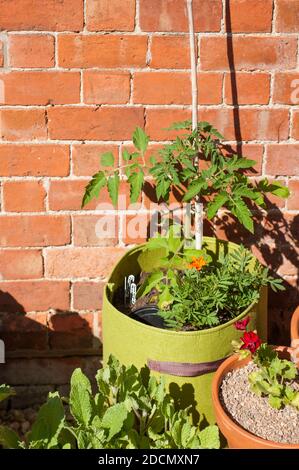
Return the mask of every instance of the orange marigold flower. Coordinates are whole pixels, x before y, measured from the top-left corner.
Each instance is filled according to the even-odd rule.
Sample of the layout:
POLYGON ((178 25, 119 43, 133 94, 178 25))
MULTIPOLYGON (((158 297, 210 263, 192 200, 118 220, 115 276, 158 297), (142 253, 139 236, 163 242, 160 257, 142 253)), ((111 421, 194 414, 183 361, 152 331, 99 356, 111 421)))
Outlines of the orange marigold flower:
POLYGON ((188 266, 189 269, 195 268, 198 271, 200 271, 204 265, 205 266, 207 264, 203 257, 202 256, 198 257, 200 258, 192 257, 192 261, 188 266))

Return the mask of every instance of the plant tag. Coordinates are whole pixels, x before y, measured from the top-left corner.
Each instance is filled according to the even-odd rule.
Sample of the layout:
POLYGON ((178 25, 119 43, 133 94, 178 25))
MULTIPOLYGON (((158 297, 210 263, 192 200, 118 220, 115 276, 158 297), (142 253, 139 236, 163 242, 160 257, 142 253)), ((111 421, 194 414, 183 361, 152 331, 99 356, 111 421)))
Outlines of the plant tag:
POLYGON ((132 283, 130 287, 130 305, 134 305, 136 303, 136 299, 137 287, 135 283, 132 283))
POLYGON ((134 275, 130 275, 127 277, 125 277, 124 284, 124 305, 127 305, 128 300, 130 304, 130 300, 131 294, 130 295, 131 290, 131 286, 135 281, 135 277, 134 275))

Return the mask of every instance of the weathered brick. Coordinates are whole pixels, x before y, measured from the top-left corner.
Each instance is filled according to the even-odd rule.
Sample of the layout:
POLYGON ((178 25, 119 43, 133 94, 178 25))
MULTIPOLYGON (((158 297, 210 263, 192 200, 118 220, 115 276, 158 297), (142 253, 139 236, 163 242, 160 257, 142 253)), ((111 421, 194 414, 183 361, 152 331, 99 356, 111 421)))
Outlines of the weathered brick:
POLYGON ((169 126, 175 122, 183 121, 191 118, 191 113, 189 110, 173 109, 147 109, 146 114, 146 133, 150 136, 151 140, 162 140, 175 139, 180 133, 177 131, 170 131, 166 130, 169 126))
POLYGON ((45 111, 41 109, 2 109, 0 112, 0 137, 4 140, 16 141, 46 139, 47 135, 45 111))
POLYGON ((32 30, 61 31, 80 31, 83 26, 83 4, 82 0, 43 0, 42 6, 34 0, 13 0, 15 1, 0 0, 1 22, 1 29, 14 30, 23 30, 28 31, 32 30))
POLYGON ((86 277, 91 279, 96 277, 100 279, 106 279, 115 264, 126 251, 123 249, 114 247, 100 248, 81 248, 52 249, 47 249, 46 262, 46 276, 50 278, 58 278, 57 277, 65 279, 70 278, 79 278, 86 277))
POLYGON ((295 110, 293 114, 292 123, 293 124, 292 129, 292 137, 297 140, 299 140, 299 110, 295 110))
POLYGON ((3 250, 3 248, 0 252, 0 264, 1 268, 0 275, 0 279, 5 280, 13 280, 30 279, 41 278, 43 275, 43 264, 42 255, 40 250, 24 250, 20 249, 14 250, 7 249, 3 250))
POLYGON ((2 144, 0 147, 0 176, 67 176, 69 173, 70 164, 69 147, 65 145, 46 144, 42 145, 35 144, 31 145, 22 144, 18 145, 12 144, 2 144))
POLYGON ((2 293, 0 300, 0 311, 5 312, 18 312, 18 313, 34 311, 46 311, 50 309, 69 309, 69 282, 43 280, 37 281, 25 281, 16 281, 0 282, 0 289, 2 293))
POLYGON ((153 68, 168 68, 181 69, 190 68, 190 53, 189 38, 186 36, 179 36, 172 35, 168 36, 152 36, 151 53, 151 57, 150 66, 153 68))
POLYGON ((94 315, 91 313, 81 315, 75 312, 66 312, 62 313, 56 313, 49 315, 49 341, 51 349, 90 349, 93 345, 93 321, 94 315))
POLYGON ((236 74, 225 74, 225 93, 226 103, 231 104, 243 105, 244 104, 268 104, 270 99, 270 75, 266 73, 238 73, 236 74))
POLYGON ((298 156, 299 150, 299 144, 274 144, 267 147, 266 173, 272 175, 279 175, 294 176, 298 175, 299 171, 299 160, 298 156))
POLYGON ((231 0, 226 3, 226 30, 230 32, 271 32, 272 26, 273 0, 231 0))
POLYGON ((109 144, 104 145, 94 144, 80 144, 78 145, 73 145, 72 151, 73 163, 73 171, 75 175, 80 176, 90 176, 102 169, 100 162, 100 156, 104 153, 108 152, 112 152, 117 163, 118 159, 118 146, 109 144))
POLYGON ((298 33, 299 13, 299 0, 277 0, 276 4, 277 8, 276 21, 276 31, 281 32, 298 33))
POLYGON ((75 282, 72 287, 73 291, 73 298, 74 308, 78 310, 98 310, 102 308, 103 291, 106 283, 100 282, 75 282))
POLYGON ((296 67, 297 63, 296 54, 297 42, 295 38, 285 37, 275 37, 235 36, 232 40, 232 50, 226 38, 222 37, 202 37, 200 43, 200 48, 201 68, 208 71, 217 70, 228 70, 232 68, 235 70, 270 70, 291 69, 296 67))
POLYGON ((80 102, 80 72, 25 71, 14 71, 7 74, 0 74, 0 83, 3 90, 3 96, 0 97, 0 104, 15 105, 36 105, 59 104, 71 104, 80 102))
POLYGON ((55 107, 48 110, 49 121, 48 124, 50 136, 53 139, 99 140, 126 140, 130 139, 136 126, 143 127, 143 108, 119 108, 115 107, 111 108, 69 107, 55 107))
POLYGON ((274 80, 274 86, 273 99, 274 103, 294 105, 299 105, 299 72, 276 72, 274 80))
POLYGON ((135 215, 129 215, 123 216, 123 223, 124 221, 123 228, 124 228, 123 233, 123 242, 128 245, 134 245, 138 244, 143 243, 147 240, 148 236, 148 224, 150 220, 150 216, 149 213, 139 213, 135 215))
POLYGON ((60 245, 64 245, 70 242, 70 221, 68 216, 37 215, 31 216, 30 215, 22 216, 19 215, 13 216, 0 215, 0 246, 15 247, 19 246, 26 247, 60 245))
MULTIPOLYGON (((133 77, 134 79, 134 92, 133 99, 135 103, 148 104, 191 104, 191 94, 190 77, 189 73, 181 72, 136 72, 133 77)), ((199 98, 199 104, 219 104, 222 99, 222 74, 210 74, 199 74, 198 80, 199 98)))
MULTIPOLYGON (((35 350, 47 350, 47 316, 45 313, 25 314, 16 314, 12 313, 0 313, 0 318, 1 338, 5 343, 5 347, 7 352, 9 351, 26 349, 35 350)), ((3 306, 2 300, 0 301, 2 308, 3 306)))
POLYGON ((9 37, 9 63, 11 67, 32 68, 46 68, 54 66, 54 36, 50 35, 24 34, 21 35, 17 34, 11 34, 9 37))
POLYGON ((293 210, 299 210, 299 180, 290 180, 289 183, 289 189, 291 194, 287 202, 288 209, 293 210))
POLYGON ((1 40, 0 43, 0 67, 2 67, 4 63, 3 47, 3 44, 1 40))
POLYGON ((118 239, 118 221, 116 216, 110 214, 108 215, 77 215, 73 216, 73 234, 75 246, 116 246, 118 239))
POLYGON ((60 35, 58 39, 58 59, 60 67, 77 67, 81 68, 98 67, 106 68, 123 67, 141 67, 146 65, 147 38, 144 36, 139 36, 101 35, 69 35, 60 35))
POLYGON ((111 31, 115 30, 120 31, 133 31, 135 26, 135 8, 136 0, 122 0, 120 3, 119 0, 88 0, 86 7, 87 7, 87 27, 89 31, 111 31))
POLYGON ((46 192, 44 187, 41 181, 11 181, 3 183, 3 195, 4 207, 6 211, 11 212, 37 212, 45 210, 45 200, 46 192))
MULTIPOLYGON (((184 0, 140 0, 140 26, 143 31, 181 31, 188 32, 188 26, 186 4, 184 0)), ((221 26, 222 12, 222 4, 221 0, 194 0, 193 10, 194 14, 194 23, 196 31, 219 31, 221 26)))
POLYGON ((84 88, 84 102, 88 104, 124 104, 128 102, 130 97, 130 74, 125 72, 108 72, 86 71, 83 78, 84 88))

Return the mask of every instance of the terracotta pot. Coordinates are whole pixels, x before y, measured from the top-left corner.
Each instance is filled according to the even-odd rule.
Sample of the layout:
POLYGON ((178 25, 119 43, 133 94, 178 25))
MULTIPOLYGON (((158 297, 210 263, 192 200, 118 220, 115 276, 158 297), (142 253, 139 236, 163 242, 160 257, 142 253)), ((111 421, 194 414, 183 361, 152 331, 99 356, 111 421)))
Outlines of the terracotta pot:
MULTIPOLYGON (((215 373, 212 385, 212 399, 217 423, 222 433, 227 440, 229 448, 236 449, 299 449, 299 444, 284 444, 266 440, 255 435, 245 430, 231 419, 223 408, 219 398, 219 389, 224 377, 229 371, 245 366, 250 360, 250 358, 240 361, 237 355, 233 355, 224 361, 215 373)), ((291 352, 291 348, 282 348, 278 348, 283 356, 289 356, 291 352)))
MULTIPOLYGON (((291 322, 291 338, 292 342, 297 340, 298 342, 298 347, 299 345, 299 306, 298 306, 293 315, 291 322)), ((293 347, 295 347, 295 345, 292 344, 293 347)))

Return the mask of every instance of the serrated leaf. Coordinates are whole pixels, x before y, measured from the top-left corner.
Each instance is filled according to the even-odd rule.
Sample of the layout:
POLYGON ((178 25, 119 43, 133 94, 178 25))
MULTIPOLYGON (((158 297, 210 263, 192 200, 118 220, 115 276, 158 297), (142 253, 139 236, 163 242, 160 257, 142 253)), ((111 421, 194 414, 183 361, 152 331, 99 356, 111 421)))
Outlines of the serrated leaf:
POLYGON ((268 399, 270 406, 276 409, 280 409, 282 404, 282 402, 281 398, 274 396, 270 395, 268 398, 268 399))
POLYGON ((217 426, 215 425, 211 425, 209 426, 208 426, 199 433, 200 443, 202 448, 209 449, 218 449, 220 446, 219 430, 217 426))
POLYGON ((207 216, 210 221, 216 214, 221 207, 226 203, 229 198, 227 194, 228 193, 221 192, 220 193, 216 195, 212 201, 208 203, 207 210, 207 216))
POLYGON ((168 128, 165 130, 177 130, 190 129, 192 124, 191 120, 184 120, 186 121, 175 122, 168 128))
POLYGON ((148 146, 149 138, 143 130, 139 127, 137 127, 134 132, 133 135, 133 142, 136 148, 142 152, 143 153, 145 152, 148 146))
POLYGON ((81 369, 77 368, 73 373, 71 379, 70 406, 70 410, 77 423, 83 425, 87 427, 91 419, 93 407, 92 408, 91 389, 91 385, 89 379, 83 373, 81 369))
POLYGON ((15 449, 19 448, 19 443, 20 439, 16 432, 9 428, 5 426, 0 426, 0 445, 4 447, 6 449, 15 449))
POLYGON ((114 174, 114 176, 110 176, 108 179, 107 184, 109 194, 114 207, 117 207, 118 201, 118 197, 120 180, 119 175, 117 171, 115 171, 114 174))
POLYGON ((255 166, 257 162, 254 160, 249 159, 245 158, 239 158, 233 163, 232 167, 235 169, 244 169, 251 168, 255 166))
POLYGON ((130 185, 130 202, 133 203, 137 202, 137 201, 139 197, 143 186, 144 180, 144 174, 143 172, 140 168, 139 171, 132 174, 130 176, 128 180, 130 185))
POLYGON ((243 200, 239 199, 235 199, 234 202, 235 203, 232 211, 244 227, 252 233, 254 233, 254 226, 252 218, 252 215, 249 209, 243 200))
POLYGON ((113 152, 107 152, 101 155, 101 165, 106 167, 110 167, 114 165, 114 157, 112 153, 113 152))
POLYGON ((198 180, 190 184, 190 185, 187 192, 185 194, 183 198, 183 201, 187 202, 194 198, 195 196, 199 194, 202 188, 206 186, 206 181, 198 180))
POLYGON ((85 193, 83 197, 82 204, 82 208, 87 204, 94 198, 98 198, 101 189, 106 185, 106 177, 103 171, 101 171, 93 175, 92 179, 88 184, 85 189, 85 193))
POLYGON ((108 437, 108 441, 110 440, 117 434, 121 431, 125 421, 128 416, 128 411, 124 403, 118 403, 108 408, 104 415, 102 420, 102 424, 103 428, 106 428, 109 432, 108 437))
POLYGON ((47 442, 47 448, 49 448, 56 445, 59 434, 64 424, 65 414, 63 405, 58 392, 50 393, 47 401, 39 410, 36 420, 33 425, 31 431, 28 436, 28 441, 31 443, 41 440, 47 442))

